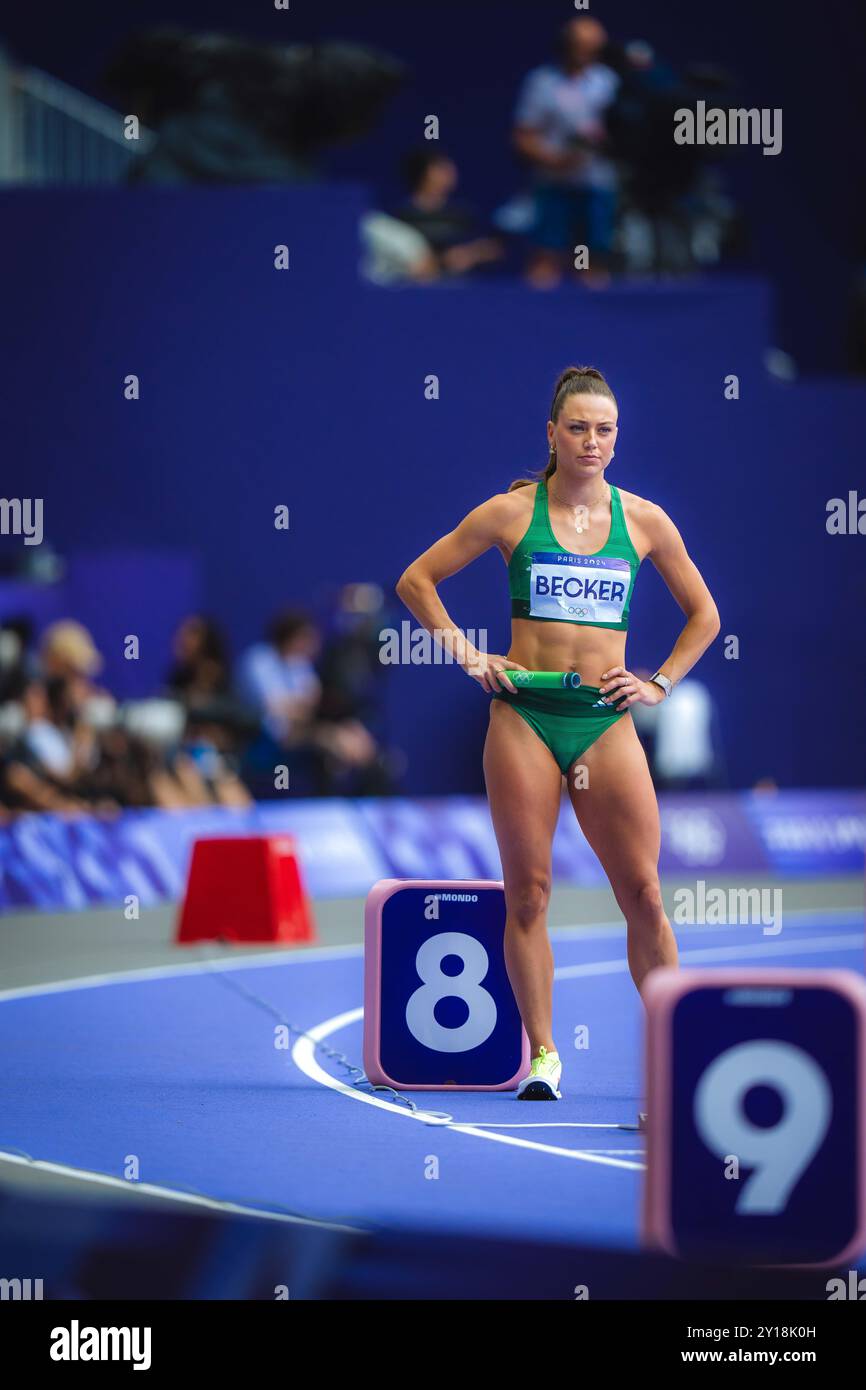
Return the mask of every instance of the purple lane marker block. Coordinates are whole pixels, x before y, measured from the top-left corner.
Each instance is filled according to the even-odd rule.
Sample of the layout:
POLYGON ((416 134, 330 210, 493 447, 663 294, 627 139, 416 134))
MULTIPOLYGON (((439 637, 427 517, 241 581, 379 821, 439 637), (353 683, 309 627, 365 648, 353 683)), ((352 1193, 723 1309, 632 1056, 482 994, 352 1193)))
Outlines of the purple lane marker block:
POLYGON ((530 1048, 504 964, 505 898, 501 880, 389 879, 379 880, 370 890, 365 906, 364 1068, 370 1081, 404 1090, 513 1090, 530 1069, 530 1048))

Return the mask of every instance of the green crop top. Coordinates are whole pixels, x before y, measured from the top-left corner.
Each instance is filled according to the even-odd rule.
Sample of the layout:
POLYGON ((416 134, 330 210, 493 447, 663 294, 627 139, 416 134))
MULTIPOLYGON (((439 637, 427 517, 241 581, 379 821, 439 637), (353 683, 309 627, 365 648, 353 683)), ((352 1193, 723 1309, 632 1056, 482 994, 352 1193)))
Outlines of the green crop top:
POLYGON ((606 544, 592 555, 579 555, 562 547, 553 534, 549 521, 547 483, 544 479, 537 484, 532 516, 528 529, 513 551, 508 567, 512 617, 574 623, 623 630, 627 629, 631 595, 640 561, 628 533, 618 488, 611 484, 611 526, 606 544))

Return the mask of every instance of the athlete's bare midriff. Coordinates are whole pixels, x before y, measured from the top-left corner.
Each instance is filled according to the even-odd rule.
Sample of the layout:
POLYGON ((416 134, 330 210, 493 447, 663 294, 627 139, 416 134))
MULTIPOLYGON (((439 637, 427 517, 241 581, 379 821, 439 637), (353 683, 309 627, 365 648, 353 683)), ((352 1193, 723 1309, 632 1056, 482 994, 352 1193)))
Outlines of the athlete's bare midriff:
POLYGON ((513 617, 511 641, 506 657, 529 670, 560 671, 577 671, 585 684, 598 685, 604 672, 617 665, 624 665, 627 632, 620 630, 595 628, 566 622, 561 623, 513 617))
MULTIPOLYGON (((574 623, 524 618, 511 618, 511 643, 505 656, 530 670, 578 671, 586 685, 598 685, 604 672, 618 665, 625 665, 627 631, 574 623)), ((550 506, 550 523, 556 539, 563 548, 577 554, 593 555, 605 545, 610 529, 610 512, 599 521, 594 521, 580 536, 574 530, 568 514, 550 506)), ((498 547, 507 566, 514 548, 526 532, 532 512, 535 486, 520 489, 514 524, 498 547)), ((639 512, 644 500, 620 489, 626 523, 634 546, 640 558, 644 559, 649 547, 648 540, 640 525, 639 512)))

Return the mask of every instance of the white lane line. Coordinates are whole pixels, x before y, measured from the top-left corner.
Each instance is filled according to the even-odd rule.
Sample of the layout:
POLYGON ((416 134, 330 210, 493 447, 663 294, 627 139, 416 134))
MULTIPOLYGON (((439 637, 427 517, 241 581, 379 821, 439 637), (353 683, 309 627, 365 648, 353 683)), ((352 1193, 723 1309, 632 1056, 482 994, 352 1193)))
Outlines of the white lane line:
MULTIPOLYGON (((784 910, 784 920, 801 927, 813 924, 819 928, 824 919, 832 919, 839 925, 863 926, 866 907, 837 906, 823 908, 793 908, 784 910)), ((620 918, 585 927, 578 924, 549 927, 549 935, 560 937, 564 940, 606 938, 616 931, 625 936, 625 919, 620 918)), ((732 929, 739 924, 676 923, 674 930, 678 936, 690 933, 724 932, 732 929)))
MULTIPOLYGON (((363 1007, 345 1012, 307 1030, 307 1034, 296 1042, 291 1053, 292 1059, 302 1072, 316 1082, 356 1100, 429 1125, 436 1125, 488 1140, 577 1160, 641 1172, 646 1165, 604 1156, 591 1150, 574 1150, 508 1135, 489 1132, 489 1127, 469 1122, 444 1122, 429 1115, 424 1110, 412 1111, 406 1107, 359 1090, 332 1076, 322 1068, 315 1057, 314 1044, 363 1019, 363 1007)), ((860 949, 863 937, 858 932, 842 936, 787 943, 784 950, 791 951, 796 947, 796 953, 818 953, 822 950, 860 949)), ((605 962, 591 962, 554 970, 554 979, 558 980, 627 971, 627 959, 605 962)), ((746 944, 737 948, 738 955, 762 955, 768 952, 783 954, 775 942, 746 944)), ((695 961, 720 958, 717 953, 730 948, 709 947, 683 952, 680 957, 695 961)))
POLYGON ((642 1148, 636 1149, 610 1149, 590 1148, 583 1151, 587 1153, 602 1154, 638 1154, 643 1155, 646 1150, 642 1148))
POLYGON ((618 1129, 621 1125, 608 1122, 586 1122, 552 1121, 550 1122, 518 1122, 514 1123, 504 1122, 472 1122, 476 1127, 495 1128, 576 1128, 599 1129, 618 1129))
MULTIPOLYGON (((425 1111, 415 1111, 361 1091, 332 1076, 320 1066, 315 1056, 313 1044, 363 1018, 363 1008, 357 1008, 346 1012, 307 1030, 307 1035, 296 1042, 292 1050, 292 1059, 302 1072, 314 1081, 358 1101, 425 1124, 439 1124, 449 1130, 520 1148, 534 1150, 578 1160, 637 1171, 641 1171, 644 1165, 546 1144, 509 1135, 491 1133, 479 1127, 458 1122, 443 1123, 428 1117, 425 1111)), ((517 1103, 513 1097, 509 1097, 511 1103, 517 1103)))
MULTIPOLYGON (((827 952, 862 949, 863 933, 847 933, 804 940, 781 941, 778 936, 766 942, 746 943, 736 946, 703 947, 679 951, 679 963, 709 963, 713 961, 734 961, 754 957, 818 954, 827 952)), ((593 975, 619 973, 628 969, 628 961, 624 958, 616 961, 588 963, 584 965, 565 966, 555 970, 554 978, 558 980, 593 975)))
POLYGON ((352 1233, 369 1234, 361 1228, 257 1208, 148 1183, 132 1182, 109 1175, 45 1160, 31 1159, 17 1153, 0 1150, 0 1161, 74 1178, 79 1181, 122 1189, 127 1197, 131 1191, 184 1204, 198 1206, 222 1213, 242 1215, 289 1224, 300 1225, 352 1233))
POLYGON ((781 941, 779 935, 765 942, 747 943, 739 946, 707 947, 682 952, 680 958, 685 961, 695 959, 704 962, 719 960, 736 960, 745 956, 797 955, 861 949, 863 944, 863 932, 855 932, 803 940, 781 941))
POLYGON ((251 955, 199 958, 188 962, 140 968, 12 988, 0 992, 0 1001, 104 986, 113 984, 171 978, 197 972, 251 969, 306 963, 360 955, 364 951, 361 945, 336 945, 308 948, 295 947, 279 951, 262 951, 251 955))
POLYGON ((414 1111, 353 1088, 324 1070, 315 1058, 314 1043, 362 1019, 364 1009, 358 1008, 344 1013, 307 1030, 307 1035, 298 1040, 292 1050, 292 1059, 302 1072, 313 1080, 353 1099, 426 1124, 438 1124, 451 1130, 516 1147, 535 1150, 570 1158, 638 1171, 642 1169, 643 1165, 604 1157, 507 1135, 490 1133, 478 1126, 456 1122, 446 1123, 430 1118, 424 1110, 414 1111))

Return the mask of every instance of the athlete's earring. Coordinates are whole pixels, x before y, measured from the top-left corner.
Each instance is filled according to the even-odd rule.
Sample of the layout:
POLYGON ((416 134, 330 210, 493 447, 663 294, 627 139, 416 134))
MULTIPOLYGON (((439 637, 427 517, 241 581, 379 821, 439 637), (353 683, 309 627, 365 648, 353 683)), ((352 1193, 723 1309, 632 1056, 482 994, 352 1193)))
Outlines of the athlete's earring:
POLYGON ((615 454, 615 449, 612 449, 611 454, 611 458, 613 458, 615 454))

